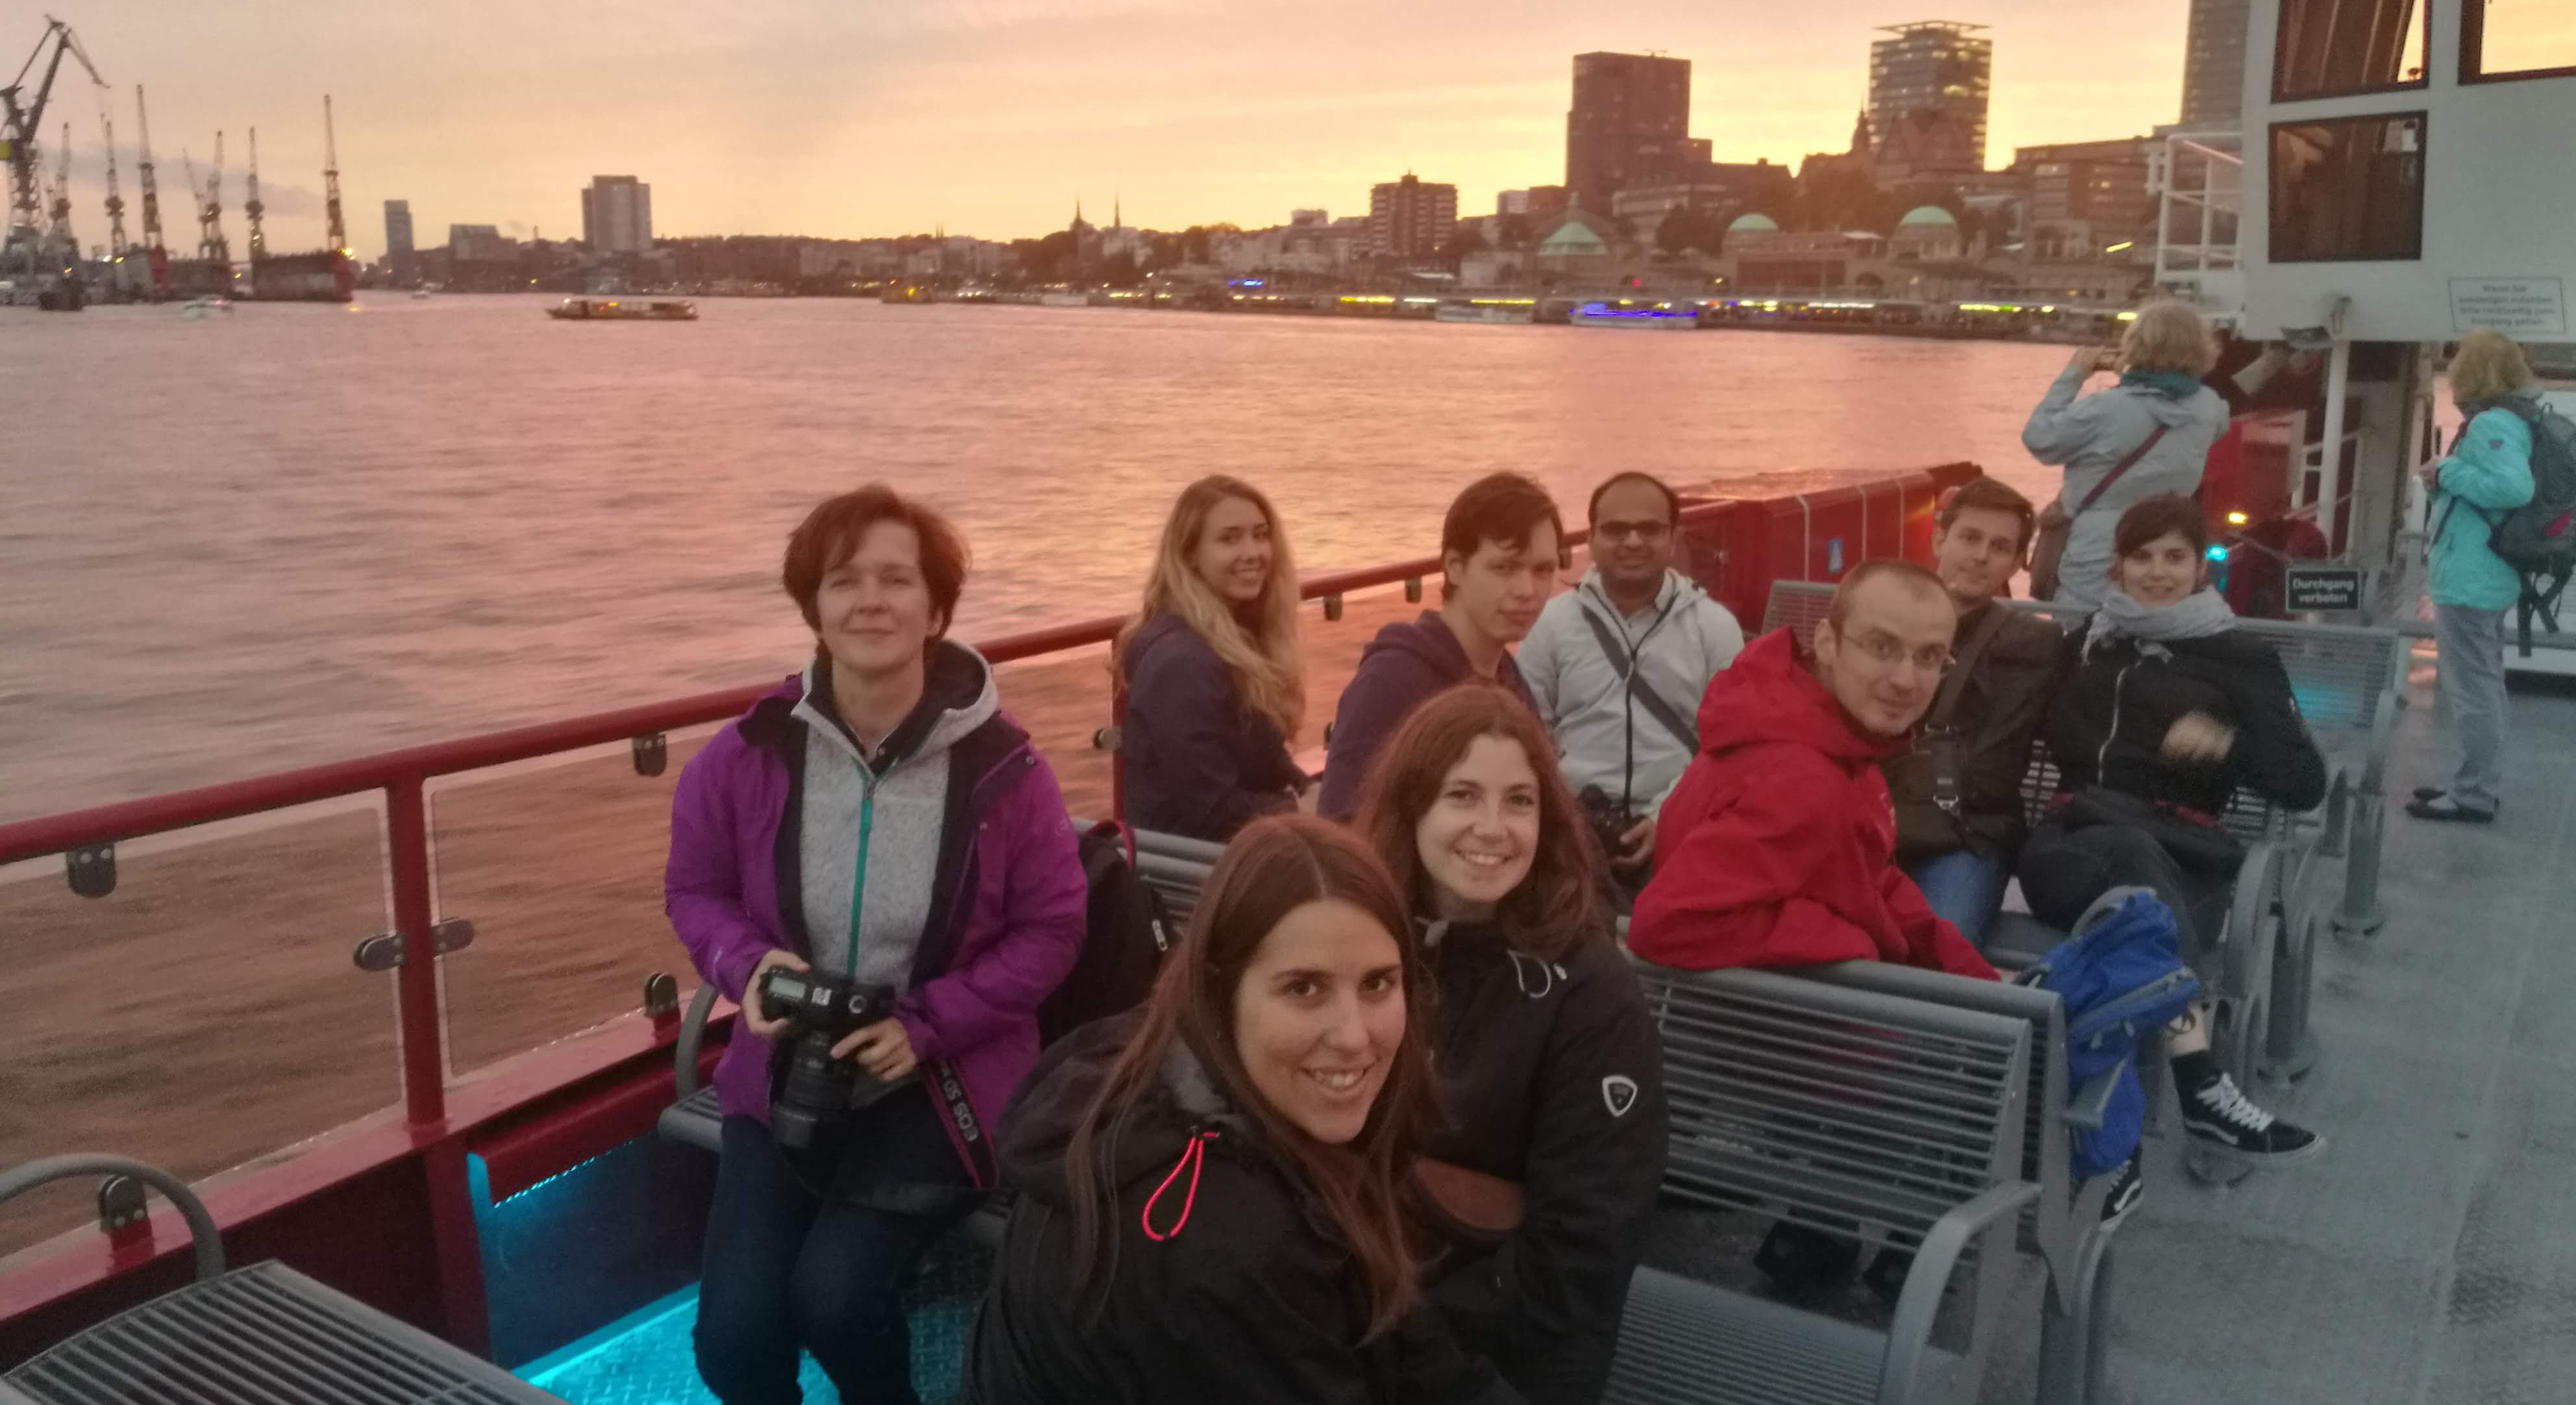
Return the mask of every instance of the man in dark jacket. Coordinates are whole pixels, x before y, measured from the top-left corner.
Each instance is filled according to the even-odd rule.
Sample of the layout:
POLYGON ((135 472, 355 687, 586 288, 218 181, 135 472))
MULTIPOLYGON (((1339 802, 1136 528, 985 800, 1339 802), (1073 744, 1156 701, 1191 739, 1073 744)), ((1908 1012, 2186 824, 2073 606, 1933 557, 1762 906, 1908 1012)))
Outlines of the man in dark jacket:
POLYGON ((1529 704, 1532 697, 1512 662, 1509 647, 1527 635, 1556 585, 1563 529, 1558 511, 1542 486, 1519 474, 1495 473, 1472 484, 1453 501, 1444 519, 1441 547, 1444 572, 1441 607, 1409 623, 1388 625, 1370 642, 1340 698, 1328 745, 1318 809, 1327 818, 1346 819, 1356 810, 1364 777, 1384 740, 1424 700, 1472 677, 1500 683, 1529 704))
POLYGON ((1952 662, 1914 743, 1882 764, 1897 811, 1896 857, 1933 911, 1981 948, 2027 831, 2021 785, 2036 732, 2058 682, 2061 633, 2044 620, 2007 607, 1997 597, 2022 562, 2032 535, 2036 510, 2022 494, 1992 478, 1976 478, 1954 492, 1938 512, 1932 563, 1958 616, 1952 662))
POLYGON ((1860 565, 1842 583, 1816 638, 1812 663, 1798 655, 1791 630, 1777 630, 1755 641, 1710 686, 1699 711, 1701 748, 1659 816, 1657 869, 1634 908, 1629 945, 1641 959, 1687 969, 1802 966, 1851 959, 1874 959, 1991 978, 1993 970, 1892 863, 1896 831, 1887 787, 1876 763, 1900 746, 1930 705, 1952 644, 1956 614, 1938 577, 1908 562, 1880 561, 1860 565))

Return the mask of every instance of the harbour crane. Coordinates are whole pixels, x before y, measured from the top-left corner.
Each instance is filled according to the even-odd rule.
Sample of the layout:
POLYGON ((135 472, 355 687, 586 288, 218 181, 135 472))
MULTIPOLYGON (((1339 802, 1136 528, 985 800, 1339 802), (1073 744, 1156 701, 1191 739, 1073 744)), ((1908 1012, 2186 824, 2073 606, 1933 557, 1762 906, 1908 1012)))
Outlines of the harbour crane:
POLYGON ((120 259, 127 253, 129 243, 124 217, 125 204, 120 192, 112 122, 106 109, 102 105, 100 116, 106 159, 106 193, 105 206, 110 222, 109 254, 112 261, 120 259))
POLYGON ((57 165, 51 181, 46 242, 49 252, 76 266, 80 249, 70 227, 71 202, 69 176, 71 144, 71 126, 67 120, 62 126, 62 140, 57 153, 57 165))
POLYGON ((48 15, 46 29, 15 79, 0 91, 0 157, 5 157, 9 169, 10 213, 4 244, 16 250, 32 273, 39 241, 39 174, 37 138, 54 83, 67 53, 78 61, 98 86, 107 86, 69 25, 48 15), (44 64, 41 80, 29 82, 41 60, 44 64))
POLYGON ((136 90, 138 117, 138 180, 143 243, 157 265, 165 252, 164 234, 162 228, 143 86, 138 83, 136 90))
POLYGON ((345 256, 348 251, 348 238, 344 219, 336 150, 336 141, 330 97, 327 93, 324 99, 326 138, 325 192, 329 247, 345 256))
POLYGON ((266 246, 263 228, 264 205, 260 196, 258 177, 258 148, 256 130, 255 126, 249 130, 249 162, 246 183, 246 196, 243 209, 248 222, 248 257, 254 268, 266 257, 266 246))
POLYGON ((183 146, 183 160, 197 208, 200 227, 199 258, 215 263, 228 270, 231 261, 228 242, 221 226, 221 180, 223 133, 218 131, 211 168, 204 186, 198 185, 192 157, 183 146))

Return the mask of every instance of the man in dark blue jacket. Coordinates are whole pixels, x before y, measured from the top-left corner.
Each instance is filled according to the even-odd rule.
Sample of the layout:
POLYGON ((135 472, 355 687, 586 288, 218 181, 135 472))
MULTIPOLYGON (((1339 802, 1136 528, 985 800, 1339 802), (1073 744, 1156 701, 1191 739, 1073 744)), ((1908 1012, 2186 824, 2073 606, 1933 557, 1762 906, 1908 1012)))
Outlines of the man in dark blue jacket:
POLYGON ((1555 587, 1560 565, 1562 519, 1544 488, 1518 473, 1495 473, 1472 484, 1453 501, 1444 520, 1441 546, 1444 575, 1441 608, 1411 622, 1385 626, 1367 647, 1340 698, 1330 738, 1318 809, 1326 817, 1345 820, 1356 810, 1363 780, 1384 739, 1424 700, 1472 677, 1505 685, 1527 704, 1532 700, 1511 659, 1509 647, 1527 635, 1555 587))

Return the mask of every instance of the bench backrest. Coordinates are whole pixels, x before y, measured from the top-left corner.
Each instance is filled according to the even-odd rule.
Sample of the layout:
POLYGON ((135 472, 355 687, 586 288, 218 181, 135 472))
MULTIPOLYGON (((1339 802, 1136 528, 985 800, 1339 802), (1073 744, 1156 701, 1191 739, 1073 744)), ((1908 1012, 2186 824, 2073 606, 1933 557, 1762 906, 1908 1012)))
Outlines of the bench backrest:
MULTIPOLYGON (((2405 641, 2390 629, 2245 618, 2237 627, 2272 644, 2282 661, 2303 719, 2313 731, 2370 733, 2376 724, 2381 696, 2401 686, 2405 641)), ((1829 582, 1775 581, 1766 609, 1763 630, 1793 627, 1802 647, 1811 646, 1814 627, 1824 619, 1835 587, 1829 582)), ((2040 602, 2013 600, 2004 603, 2064 627, 2071 627, 2081 615, 2040 602)))
MULTIPOLYGON (((2032 1026, 2027 1019, 1764 970, 1680 971, 1639 962, 1636 967, 1662 1038, 1671 1137, 1663 1187, 1668 1200, 1795 1221, 1833 1236, 1912 1252, 1935 1222, 1980 1194, 2021 1181, 2032 1071, 2032 1026)), ((1980 1360, 1999 1314, 2010 1237, 2000 1253, 1978 1252, 1969 1260, 1971 1359, 1980 1360)))
POLYGON ((1223 847, 1204 841, 1139 829, 1135 833, 1137 873, 1161 897, 1167 914, 1174 923, 1186 924, 1197 904, 1199 893, 1223 847))

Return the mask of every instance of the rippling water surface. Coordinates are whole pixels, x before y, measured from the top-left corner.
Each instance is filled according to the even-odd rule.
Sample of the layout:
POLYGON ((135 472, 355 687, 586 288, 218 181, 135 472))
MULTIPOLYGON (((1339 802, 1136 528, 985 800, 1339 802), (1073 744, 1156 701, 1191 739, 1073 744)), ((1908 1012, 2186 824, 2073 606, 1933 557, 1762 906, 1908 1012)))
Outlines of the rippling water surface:
POLYGON ((2065 353, 2050 347, 1744 332, 1671 335, 1134 311, 708 300, 689 325, 553 323, 538 298, 374 298, 351 307, 255 306, 196 323, 162 307, 0 317, 0 821, 759 679, 800 661, 807 645, 774 576, 784 534, 817 497, 877 477, 932 498, 961 521, 977 556, 959 621, 967 637, 1129 607, 1169 497, 1189 478, 1220 468, 1258 481, 1277 499, 1307 570, 1429 554, 1447 498, 1475 474, 1513 467, 1549 483, 1572 518, 1594 480, 1630 466, 1749 497, 1967 457, 2030 488, 2047 482, 2017 445, 2020 423, 2065 353))

